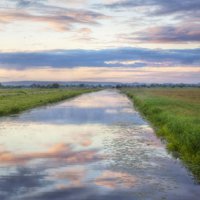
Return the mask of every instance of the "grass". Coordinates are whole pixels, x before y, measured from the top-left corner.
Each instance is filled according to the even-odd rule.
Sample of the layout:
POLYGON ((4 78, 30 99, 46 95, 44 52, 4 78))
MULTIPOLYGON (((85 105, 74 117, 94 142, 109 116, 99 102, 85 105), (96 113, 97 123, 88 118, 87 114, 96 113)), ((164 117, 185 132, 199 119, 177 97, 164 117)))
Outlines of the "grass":
POLYGON ((164 138, 167 142, 167 147, 175 156, 180 158, 186 165, 191 171, 194 175, 198 182, 200 182, 200 89, 196 88, 176 88, 172 89, 168 88, 155 88, 157 89, 147 88, 123 88, 122 90, 134 103, 134 104, 147 120, 149 120, 155 129, 157 135, 164 138))
POLYGON ((70 88, 68 89, 0 89, 0 116, 11 115, 9 114, 14 114, 39 106, 45 105, 51 103, 57 102, 62 100, 77 96, 78 95, 89 92, 96 91, 96 89, 75 88, 70 88))

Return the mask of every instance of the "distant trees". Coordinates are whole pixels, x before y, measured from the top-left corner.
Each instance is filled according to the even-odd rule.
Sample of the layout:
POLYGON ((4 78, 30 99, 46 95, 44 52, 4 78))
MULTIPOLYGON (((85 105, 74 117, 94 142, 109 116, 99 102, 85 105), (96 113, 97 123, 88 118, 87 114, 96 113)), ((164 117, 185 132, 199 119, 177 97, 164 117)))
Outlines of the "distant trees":
POLYGON ((170 83, 165 83, 161 84, 157 83, 104 83, 100 83, 74 82, 64 83, 60 82, 36 82, 29 85, 28 84, 16 85, 8 85, 0 83, 0 88, 42 88, 46 89, 51 88, 53 89, 60 88, 76 87, 81 88, 117 88, 119 89, 123 87, 132 88, 155 88, 159 87, 166 88, 166 87, 173 88, 179 87, 180 88, 189 87, 193 87, 200 88, 200 83, 195 84, 191 84, 177 83, 178 84, 170 83))
POLYGON ((0 84, 0 88, 4 88, 5 87, 1 82, 0 84))
POLYGON ((57 83, 54 83, 50 85, 50 88, 59 88, 61 86, 57 83))
POLYGON ((40 84, 33 84, 29 87, 34 88, 60 88, 60 85, 57 83, 53 83, 51 84, 44 85, 40 84))

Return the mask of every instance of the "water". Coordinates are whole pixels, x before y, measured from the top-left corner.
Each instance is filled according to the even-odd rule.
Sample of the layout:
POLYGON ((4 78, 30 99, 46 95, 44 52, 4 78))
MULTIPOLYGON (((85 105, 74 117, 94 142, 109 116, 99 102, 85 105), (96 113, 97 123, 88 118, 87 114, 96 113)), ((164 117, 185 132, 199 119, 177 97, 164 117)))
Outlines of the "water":
POLYGON ((83 95, 76 98, 53 105, 34 109, 15 116, 2 118, 0 120, 0 200, 74 200, 159 200, 163 199, 176 200, 195 200, 199 199, 200 191, 200 186, 195 184, 188 172, 181 164, 181 163, 166 152, 165 147, 154 134, 151 128, 134 109, 130 101, 123 95, 114 90, 106 90, 83 95))

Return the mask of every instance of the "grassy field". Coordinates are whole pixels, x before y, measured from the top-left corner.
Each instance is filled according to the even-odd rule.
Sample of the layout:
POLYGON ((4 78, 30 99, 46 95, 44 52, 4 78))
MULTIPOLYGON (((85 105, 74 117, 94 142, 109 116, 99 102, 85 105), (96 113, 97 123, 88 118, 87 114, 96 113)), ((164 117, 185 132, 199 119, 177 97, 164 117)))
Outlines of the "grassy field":
POLYGON ((155 129, 157 134, 162 137, 167 141, 167 146, 170 151, 176 156, 180 158, 192 172, 200 183, 200 89, 196 88, 178 88, 170 89, 166 88, 148 89, 128 89, 121 89, 128 97, 134 101, 134 104, 143 115, 147 119, 149 120, 155 129))
POLYGON ((79 95, 85 93, 93 91, 95 91, 95 89, 74 88, 68 89, 0 89, 0 116, 3 116, 11 114, 15 114, 28 109, 47 104, 59 101, 79 95))

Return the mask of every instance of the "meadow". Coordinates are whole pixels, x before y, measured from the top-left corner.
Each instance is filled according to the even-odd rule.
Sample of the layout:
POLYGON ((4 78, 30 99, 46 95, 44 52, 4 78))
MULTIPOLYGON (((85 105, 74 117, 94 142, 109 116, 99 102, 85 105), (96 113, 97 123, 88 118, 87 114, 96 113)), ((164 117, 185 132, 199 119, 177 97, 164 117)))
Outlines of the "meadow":
MULTIPOLYGON (((174 156, 181 159, 194 175, 200 183, 200 89, 196 88, 122 88, 121 91, 127 95, 134 103, 135 106, 140 112, 151 124, 154 128, 158 136, 166 141, 168 150, 173 153, 174 156)), ((34 88, 36 89, 0 89, 0 116, 2 116, 19 113, 25 110, 70 98, 84 93, 96 91, 99 89, 74 88, 44 89, 34 88)))
POLYGON ((11 114, 15 114, 23 111, 29 109, 39 106, 45 105, 51 103, 57 102, 66 99, 85 93, 95 91, 95 89, 79 88, 71 88, 63 89, 65 88, 61 89, 0 89, 0 116, 3 116, 11 114))
POLYGON ((194 175, 198 182, 200 181, 200 89, 196 88, 154 88, 123 88, 121 91, 127 95, 134 103, 135 106, 142 114, 153 126, 158 136, 162 138, 166 141, 168 150, 173 153, 174 156, 181 159, 194 175))

